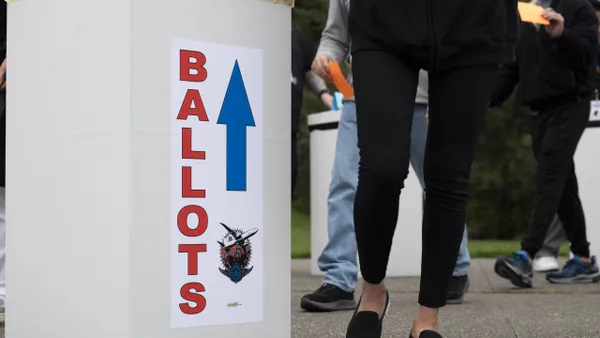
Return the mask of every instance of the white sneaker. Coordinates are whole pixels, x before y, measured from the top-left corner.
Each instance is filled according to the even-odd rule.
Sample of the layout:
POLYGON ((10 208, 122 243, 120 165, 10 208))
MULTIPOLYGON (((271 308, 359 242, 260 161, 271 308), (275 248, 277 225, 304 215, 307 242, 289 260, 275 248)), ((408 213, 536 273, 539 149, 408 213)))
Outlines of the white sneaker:
POLYGON ((533 265, 534 271, 539 272, 547 272, 559 270, 560 266, 557 259, 554 257, 549 256, 545 256, 545 257, 536 258, 533 265))

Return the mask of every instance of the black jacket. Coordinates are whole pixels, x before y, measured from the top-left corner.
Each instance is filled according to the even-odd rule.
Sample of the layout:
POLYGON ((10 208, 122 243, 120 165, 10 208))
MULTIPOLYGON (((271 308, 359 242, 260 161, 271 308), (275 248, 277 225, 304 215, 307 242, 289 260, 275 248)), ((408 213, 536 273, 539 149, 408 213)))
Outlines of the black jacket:
POLYGON ((469 65, 492 63, 505 63, 514 60, 514 45, 518 36, 517 0, 350 0, 349 28, 353 42, 353 54, 360 50, 381 48, 390 49, 421 62, 425 60, 421 67, 431 71, 469 65))
POLYGON ((315 56, 314 52, 309 43, 294 24, 292 27, 292 63, 291 67, 292 87, 291 99, 292 103, 292 131, 295 132, 299 131, 301 110, 302 105, 305 73, 311 70, 312 62, 315 56))
POLYGON ((565 17, 565 29, 561 37, 554 39, 547 34, 544 27, 537 29, 533 24, 521 22, 520 28, 521 35, 517 44, 516 53, 516 61, 500 67, 498 80, 492 99, 492 106, 501 104, 512 92, 516 84, 519 83, 516 95, 517 102, 530 107, 534 110, 549 110, 558 104, 562 104, 588 96, 592 92, 598 47, 598 19, 594 10, 588 0, 554 0, 550 6, 565 17))

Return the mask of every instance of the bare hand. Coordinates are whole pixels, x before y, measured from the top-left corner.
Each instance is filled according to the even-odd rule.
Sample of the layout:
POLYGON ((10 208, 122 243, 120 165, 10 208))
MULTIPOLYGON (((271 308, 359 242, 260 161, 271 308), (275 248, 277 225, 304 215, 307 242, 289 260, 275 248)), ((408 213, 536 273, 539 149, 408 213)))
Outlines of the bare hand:
POLYGON ((323 104, 329 109, 331 109, 333 105, 333 99, 334 99, 332 95, 328 93, 326 93, 322 95, 320 97, 323 104))
POLYGON ((331 82, 331 79, 329 75, 329 64, 333 63, 334 61, 327 55, 318 55, 314 60, 312 64, 312 69, 313 73, 314 73, 323 79, 323 80, 331 82))
POLYGON ((6 80, 5 80, 3 75, 6 73, 7 67, 7 63, 6 58, 5 58, 0 67, 0 90, 6 90, 6 80))
POLYGON ((429 120, 429 106, 427 106, 425 118, 426 118, 426 125, 428 128, 429 120))
POLYGON ((550 21, 550 25, 545 26, 546 31, 551 37, 556 38, 560 37, 563 33, 564 29, 564 18, 561 14, 556 12, 553 9, 549 8, 543 11, 542 16, 550 21))

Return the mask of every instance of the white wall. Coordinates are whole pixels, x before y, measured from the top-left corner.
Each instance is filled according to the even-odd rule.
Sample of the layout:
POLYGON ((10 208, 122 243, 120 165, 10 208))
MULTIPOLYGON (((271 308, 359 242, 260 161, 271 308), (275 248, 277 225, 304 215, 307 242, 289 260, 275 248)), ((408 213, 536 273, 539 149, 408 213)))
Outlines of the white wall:
POLYGON ((143 0, 27 0, 9 4, 9 72, 7 175, 8 269, 7 338, 154 338, 221 337, 290 338, 290 175, 290 8, 261 1, 233 0, 181 0, 173 1, 143 0), (177 37, 264 49, 264 226, 264 321, 260 323, 170 330, 170 152, 170 40, 177 37))

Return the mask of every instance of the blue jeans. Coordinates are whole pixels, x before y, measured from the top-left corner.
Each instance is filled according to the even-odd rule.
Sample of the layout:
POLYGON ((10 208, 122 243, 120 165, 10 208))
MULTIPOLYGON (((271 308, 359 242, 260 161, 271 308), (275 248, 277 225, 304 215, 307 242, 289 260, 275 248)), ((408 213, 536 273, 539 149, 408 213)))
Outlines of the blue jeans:
MULTIPOLYGON (((333 284, 348 292, 354 290, 358 281, 357 248, 354 229, 353 214, 353 209, 358 179, 359 150, 357 144, 356 108, 354 101, 344 103, 339 124, 336 150, 328 200, 328 232, 329 240, 324 250, 318 260, 319 269, 325 272, 324 283, 333 284)), ((427 135, 427 130, 425 117, 426 111, 426 104, 415 104, 411 140, 411 163, 417 175, 422 187, 424 187, 423 165, 427 135)), ((470 266, 470 258, 467 246, 467 232, 465 224, 465 228, 459 254, 453 275, 462 276, 466 275, 470 266)))

